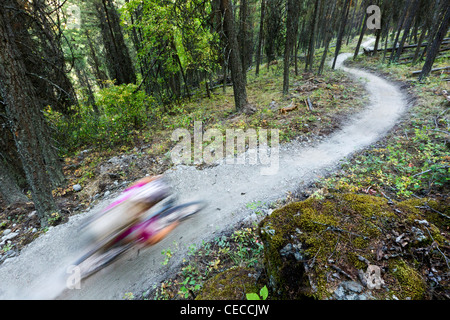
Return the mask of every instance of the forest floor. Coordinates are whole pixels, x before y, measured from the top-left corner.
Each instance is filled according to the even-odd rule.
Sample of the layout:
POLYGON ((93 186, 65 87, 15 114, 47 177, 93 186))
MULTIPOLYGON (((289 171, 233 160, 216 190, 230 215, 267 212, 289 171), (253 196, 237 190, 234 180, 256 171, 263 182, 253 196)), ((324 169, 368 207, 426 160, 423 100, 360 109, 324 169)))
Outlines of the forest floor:
POLYGON ((169 154, 175 144, 171 139, 172 132, 178 128, 186 128, 192 130, 195 121, 202 121, 204 131, 212 128, 221 130, 224 134, 226 129, 280 129, 280 144, 298 140, 306 145, 314 141, 321 140, 341 127, 350 114, 354 114, 361 110, 367 102, 366 98, 360 96, 364 89, 362 84, 347 76, 343 71, 327 72, 321 76, 303 71, 296 75, 293 70, 291 95, 283 96, 279 89, 282 85, 282 63, 269 67, 263 66, 258 77, 249 71, 248 88, 249 101, 257 108, 253 114, 235 113, 232 89, 229 85, 224 94, 221 87, 210 91, 210 97, 201 89, 194 96, 176 106, 176 112, 172 113, 165 121, 169 124, 158 130, 134 132, 134 143, 129 143, 110 148, 98 148, 91 146, 67 155, 64 160, 64 173, 67 180, 66 186, 53 191, 60 212, 49 219, 49 227, 41 228, 33 203, 6 205, 0 197, 0 228, 17 235, 0 249, 0 262, 16 254, 25 246, 52 227, 67 222, 69 218, 94 206, 101 200, 123 189, 131 183, 147 175, 161 175, 173 166, 169 154), (281 112, 283 108, 291 106, 294 102, 296 110, 281 112), (313 105, 313 110, 309 110, 305 101, 309 98, 313 105), (83 189, 78 192, 74 190, 73 185, 80 185, 83 189))
MULTIPOLYGON (((417 191, 442 201, 447 201, 448 181, 440 181, 438 176, 431 178, 423 174, 429 167, 424 168, 424 160, 432 156, 437 159, 438 166, 449 165, 440 146, 443 138, 438 131, 448 131, 448 118, 444 111, 448 108, 442 93, 446 83, 433 78, 424 85, 407 76, 412 68, 397 65, 387 68, 379 64, 377 58, 362 57, 355 62, 360 67, 369 68, 404 84, 407 90, 416 100, 414 107, 408 110, 407 115, 383 140, 348 159, 337 173, 330 175, 322 171, 310 181, 319 180, 298 192, 291 192, 281 198, 269 200, 249 196, 240 202, 246 212, 247 219, 233 219, 241 223, 217 232, 210 237, 209 241, 185 242, 186 247, 177 239, 171 238, 153 251, 153 268, 164 269, 159 276, 127 291, 110 293, 110 297, 132 299, 190 299, 195 297, 208 279, 233 265, 243 265, 262 270, 262 242, 255 231, 256 222, 280 206, 312 196, 324 196, 330 192, 350 192, 379 195, 397 199, 411 198, 415 194, 410 185, 418 184, 417 191), (431 126, 437 130, 432 137, 433 145, 427 145, 423 153, 412 151, 423 143, 421 136, 428 135, 431 126), (371 174, 381 169, 380 162, 387 162, 389 166, 383 166, 383 174, 371 174), (412 159, 401 158, 406 146, 412 159), (176 251, 184 251, 188 254, 177 258, 176 251), (411 179, 395 179, 403 174, 411 179), (415 177, 424 178, 428 181, 415 181, 415 177), (427 189, 422 188, 424 183, 428 185, 427 189)), ((183 172, 187 178, 192 177, 192 170, 210 173, 209 168, 172 168, 168 157, 167 153, 174 144, 169 138, 172 130, 180 124, 188 122, 192 126, 194 120, 201 120, 206 128, 272 128, 281 128, 280 138, 288 145, 293 143, 302 148, 322 142, 345 125, 349 114, 357 114, 368 101, 368 97, 360 95, 364 90, 364 86, 341 71, 327 72, 322 76, 305 73, 292 77, 293 88, 291 96, 284 99, 280 93, 282 69, 276 66, 269 71, 263 68, 260 78, 249 76, 249 98, 258 110, 251 115, 233 113, 231 89, 224 95, 217 88, 210 99, 198 97, 180 107, 183 111, 172 119, 173 127, 153 135, 146 133, 137 136, 138 144, 131 146, 124 146, 119 150, 100 151, 86 149, 66 159, 66 175, 69 179, 68 187, 54 192, 62 213, 48 222, 61 230, 61 226, 73 216, 108 202, 119 191, 133 181, 147 174, 161 174, 171 168, 183 172), (278 111, 291 104, 293 98, 298 108, 285 114, 278 111), (311 112, 303 101, 308 97, 312 100, 314 108, 311 112), (73 184, 80 184, 84 187, 80 193, 73 192, 73 184)), ((2 244, 1 263, 17 255, 21 249, 39 236, 45 237, 53 227, 41 229, 31 203, 18 207, 5 207, 0 216, 2 232, 15 235, 2 244)), ((236 191, 240 194, 250 193, 251 183, 236 191)), ((95 297, 98 291, 88 291, 84 297, 95 297)), ((131 271, 145 278, 146 272, 139 273, 138 266, 131 271)), ((217 227, 213 222, 209 221, 208 227, 217 227)), ((121 268, 117 274, 123 273, 126 268, 121 268)), ((104 279, 113 281, 114 276, 104 279)), ((13 263, 13 258, 6 265, 13 263)))
MULTIPOLYGON (((449 104, 446 91, 450 91, 450 85, 444 80, 449 76, 444 73, 433 76, 421 84, 411 74, 417 67, 401 64, 386 65, 381 63, 382 57, 359 56, 355 61, 348 61, 347 65, 368 70, 401 85, 405 93, 409 96, 412 106, 400 123, 391 130, 388 135, 373 145, 347 159, 339 170, 288 196, 280 202, 267 204, 260 201, 251 203, 246 206, 254 213, 252 218, 241 222, 240 227, 217 235, 213 241, 203 243, 199 246, 190 246, 188 255, 175 275, 137 295, 131 292, 124 294, 123 299, 190 299, 212 297, 215 291, 216 298, 245 299, 247 294, 260 293, 259 289, 268 284, 269 280, 265 271, 263 242, 258 232, 260 221, 278 208, 282 208, 286 205, 310 198, 322 199, 333 198, 333 194, 356 194, 371 195, 387 199, 391 201, 422 200, 440 204, 443 212, 439 212, 439 232, 445 239, 441 249, 430 255, 428 263, 416 261, 417 271, 425 275, 426 283, 426 292, 421 298, 428 299, 450 299, 448 266, 449 246, 449 231, 448 216, 450 209, 448 205, 449 183, 448 169, 450 160, 448 156, 449 140, 449 120, 448 116, 449 104), (235 288, 226 293, 228 276, 233 276, 237 284, 235 288), (255 277, 254 281, 239 283, 239 273, 245 273, 244 277, 255 277), (213 288, 222 286, 223 290, 213 288), (427 175, 428 170, 434 173, 427 175)), ((405 294, 397 282, 397 288, 391 291, 390 299, 399 299, 395 295, 405 294)), ((435 68, 446 66, 449 57, 443 57, 436 61, 435 68)), ((422 208, 421 216, 430 218, 433 208, 422 208)), ((343 270, 338 268, 334 276, 339 277, 340 272, 348 276, 343 270)), ((277 299, 276 293, 269 291, 269 298, 277 299)), ((170 252, 163 252, 167 257, 166 264, 170 257, 170 252)), ((339 298, 348 299, 355 292, 339 298)), ((407 254, 405 249, 400 249, 400 255, 407 254)), ((389 236, 377 240, 387 241, 389 236)), ((390 233, 384 230, 385 235, 390 233)))

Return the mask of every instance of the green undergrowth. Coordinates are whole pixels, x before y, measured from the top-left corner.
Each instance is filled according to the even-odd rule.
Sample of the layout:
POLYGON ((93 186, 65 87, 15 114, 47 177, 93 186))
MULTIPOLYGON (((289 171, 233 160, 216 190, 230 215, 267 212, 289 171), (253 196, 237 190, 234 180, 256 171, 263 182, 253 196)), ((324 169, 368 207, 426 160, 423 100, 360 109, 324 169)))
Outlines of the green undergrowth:
POLYGON ((119 86, 109 83, 107 87, 96 92, 96 104, 93 106, 84 101, 73 107, 71 115, 66 116, 48 107, 45 114, 55 131, 55 137, 58 142, 62 154, 70 158, 82 150, 93 149, 98 152, 120 153, 132 146, 153 145, 149 152, 153 155, 167 153, 172 145, 171 136, 173 131, 180 128, 192 130, 195 121, 201 121, 204 129, 215 128, 225 132, 226 129, 257 129, 261 128, 280 129, 281 140, 286 142, 300 135, 325 134, 336 128, 342 115, 355 111, 363 106, 358 94, 358 84, 351 80, 342 71, 328 72, 321 76, 300 72, 297 76, 292 69, 291 80, 291 95, 282 96, 282 62, 276 66, 271 66, 269 70, 263 65, 258 77, 253 71, 248 73, 247 90, 249 103, 253 106, 255 112, 251 114, 237 113, 234 107, 233 89, 227 85, 225 93, 220 86, 213 89, 207 97, 204 90, 198 90, 192 97, 182 99, 169 105, 160 105, 151 97, 134 85, 123 85, 119 86), (295 111, 280 115, 279 109, 289 106, 293 100, 298 107, 295 111), (307 98, 311 99, 315 109, 309 110, 305 103, 307 98))
MULTIPOLYGON (((384 283, 380 290, 366 292, 369 299, 448 299, 449 216, 448 196, 449 184, 449 132, 448 103, 443 95, 446 83, 442 81, 447 75, 434 75, 420 83, 410 74, 420 67, 401 64, 382 65, 379 57, 361 56, 349 65, 368 69, 396 82, 408 97, 410 106, 402 120, 384 139, 342 163, 341 170, 317 182, 302 195, 295 195, 285 200, 289 205, 281 207, 261 224, 258 239, 264 249, 257 254, 259 263, 256 269, 262 276, 247 284, 255 294, 265 285, 269 288, 268 299, 291 298, 309 298, 324 299, 333 298, 333 290, 344 280, 361 281, 360 276, 367 268, 369 263, 379 266, 384 283), (303 262, 288 265, 282 264, 287 257, 292 261, 303 262), (295 197, 303 198, 309 198, 303 202, 295 197), (284 286, 293 290, 280 290, 284 286), (305 274, 305 265, 310 268, 305 274)), ((222 293, 229 292, 225 283, 230 275, 239 273, 241 269, 228 272, 225 266, 218 273, 206 278, 196 294, 188 297, 223 297, 222 293)), ((237 296, 231 294, 232 299, 243 299, 243 290, 237 296)), ((435 68, 445 64, 446 60, 438 59, 435 68)), ((247 276, 253 272, 246 270, 247 276)), ((242 283, 250 279, 244 277, 242 283)))
MULTIPOLYGON (((177 142, 172 140, 172 133, 177 129, 188 129, 192 139, 195 121, 201 121, 204 130, 214 128, 225 134, 227 129, 255 130, 264 129, 279 129, 280 143, 288 142, 294 139, 310 141, 319 136, 325 136, 339 128, 343 119, 361 109, 366 102, 359 96, 363 86, 351 79, 342 71, 332 72, 327 68, 323 76, 300 72, 297 76, 291 69, 291 92, 287 97, 281 94, 283 70, 281 64, 267 68, 264 64, 258 77, 252 71, 248 73, 247 90, 249 101, 254 108, 254 114, 236 113, 232 88, 227 86, 225 94, 222 87, 217 87, 210 91, 210 98, 206 94, 204 88, 200 88, 190 99, 184 99, 170 105, 159 105, 150 97, 133 85, 116 86, 111 83, 96 93, 96 107, 92 106, 81 100, 80 106, 72 108, 73 114, 70 118, 48 108, 45 113, 49 122, 55 130, 55 138, 65 159, 64 173, 67 179, 67 185, 54 191, 54 196, 62 198, 62 202, 80 202, 85 207, 91 203, 94 196, 103 192, 103 185, 116 181, 135 180, 147 174, 162 174, 172 166, 170 152, 177 142), (111 178, 105 179, 102 167, 112 167, 106 163, 110 158, 118 156, 132 156, 136 159, 129 165, 108 169, 107 173, 111 178), (290 112, 280 113, 279 110, 292 104, 298 107, 290 112), (79 183, 83 188, 82 193, 74 194, 71 187, 79 183), (308 109, 304 101, 309 98, 313 104, 313 110, 308 109)), ((204 151, 210 142, 205 141, 203 145, 204 151)))
MULTIPOLYGON (((449 104, 442 93, 447 84, 443 79, 444 75, 428 77, 424 82, 419 82, 411 75, 411 71, 416 70, 418 66, 392 64, 388 66, 380 62, 381 57, 362 57, 352 64, 360 67, 364 67, 384 75, 393 80, 400 80, 406 94, 411 100, 411 105, 404 120, 389 133, 387 137, 368 149, 349 160, 344 162, 341 171, 322 181, 318 186, 328 190, 336 190, 344 192, 361 192, 373 194, 383 194, 389 197, 400 199, 429 196, 439 198, 443 200, 447 198, 449 187, 450 160, 449 153, 450 124, 449 115, 449 104)), ((438 60, 437 65, 441 65, 444 61, 438 60)))
MULTIPOLYGON (((246 293, 253 293, 258 283, 262 284, 263 277, 258 270, 262 268, 262 255, 263 247, 254 224, 217 236, 211 242, 204 242, 200 245, 190 245, 187 249, 187 256, 183 260, 178 273, 173 277, 164 281, 145 292, 141 299, 167 300, 172 299, 214 299, 243 299, 246 293), (233 283, 232 287, 225 288, 229 283, 233 283), (214 281, 220 281, 218 286, 214 281)), ((161 252, 165 256, 164 265, 170 264, 173 252, 170 248, 161 252)), ((175 250, 181 250, 175 245, 175 250)))

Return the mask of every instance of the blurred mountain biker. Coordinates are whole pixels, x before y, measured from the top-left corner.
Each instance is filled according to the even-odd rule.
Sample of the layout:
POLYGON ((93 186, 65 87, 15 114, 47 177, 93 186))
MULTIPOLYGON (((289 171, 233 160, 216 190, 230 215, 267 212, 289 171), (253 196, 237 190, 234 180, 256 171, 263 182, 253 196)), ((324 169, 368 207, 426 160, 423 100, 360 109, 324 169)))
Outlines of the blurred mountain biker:
MULTIPOLYGON (((110 240, 121 232, 139 222, 140 218, 155 205, 166 198, 171 194, 169 186, 165 182, 161 175, 160 176, 146 177, 138 181, 125 190, 119 198, 118 198, 87 226, 85 231, 91 242, 97 243, 110 240)), ((156 238, 148 239, 149 244, 153 244, 158 239, 158 235, 155 233, 156 238)), ((166 234, 170 230, 165 230, 166 234)))

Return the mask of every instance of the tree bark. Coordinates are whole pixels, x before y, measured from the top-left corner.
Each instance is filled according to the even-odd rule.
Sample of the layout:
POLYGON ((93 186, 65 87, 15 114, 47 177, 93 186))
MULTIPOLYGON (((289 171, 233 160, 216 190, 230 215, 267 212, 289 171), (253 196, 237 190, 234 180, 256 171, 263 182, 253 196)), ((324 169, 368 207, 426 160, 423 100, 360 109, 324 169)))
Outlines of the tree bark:
POLYGON ((403 7, 403 12, 400 19, 398 23, 397 30, 394 42, 393 43, 393 49, 390 56, 389 63, 393 62, 395 51, 401 31, 405 22, 406 17, 407 13, 409 10, 411 2, 411 0, 407 0, 404 9, 403 7))
POLYGON ((298 25, 299 0, 287 0, 287 19, 286 23, 287 25, 286 39, 284 57, 284 66, 283 89, 283 94, 287 95, 289 92, 289 76, 290 56, 294 46, 297 35, 298 25))
POLYGON ((320 4, 320 0, 315 0, 314 12, 312 21, 311 22, 311 29, 309 43, 308 51, 307 62, 305 65, 305 71, 312 71, 314 59, 314 58, 315 36, 317 32, 318 20, 319 10, 320 4))
POLYGON ((365 34, 367 23, 368 14, 365 11, 363 17, 363 22, 361 28, 360 36, 358 40, 357 46, 356 46, 353 58, 353 60, 355 60, 359 53, 360 47, 362 43, 363 38, 365 34))
POLYGON ((447 6, 445 15, 435 38, 431 47, 428 51, 426 60, 421 73, 419 80, 421 80, 428 76, 431 70, 440 47, 443 40, 448 30, 450 21, 450 6, 447 6))
POLYGON ((239 46, 244 79, 246 84, 246 72, 249 66, 248 64, 249 56, 250 51, 248 47, 248 19, 248 4, 247 0, 240 0, 239 21, 240 19, 239 34, 239 46))
POLYGON ((276 59, 277 55, 277 44, 282 26, 282 5, 283 1, 277 0, 266 1, 265 27, 266 31, 265 44, 265 49, 267 57, 267 68, 270 69, 270 63, 276 59))
MULTIPOLYGON (((321 61, 318 72, 319 75, 322 74, 326 59, 328 53, 329 45, 330 42, 333 34, 332 27, 334 26, 330 22, 326 28, 325 39, 325 46, 321 61)), ((330 17, 334 17, 335 7, 336 9, 337 0, 334 0, 331 10, 330 17)))
POLYGON ((258 45, 256 56, 256 69, 255 73, 258 77, 260 68, 261 58, 262 45, 264 34, 264 29, 265 9, 265 0, 261 0, 261 13, 259 30, 258 45))
POLYGON ((92 60, 93 72, 96 78, 97 85, 101 88, 105 88, 105 84, 108 79, 106 73, 101 70, 101 64, 98 57, 88 30, 86 28, 85 33, 87 41, 90 51, 90 57, 92 60))
POLYGON ((47 130, 41 127, 45 125, 40 112, 36 97, 36 92, 26 74, 26 69, 16 45, 13 27, 10 22, 13 12, 2 9, 0 13, 0 94, 4 99, 7 118, 12 122, 11 127, 18 152, 20 156, 36 209, 42 225, 47 225, 48 219, 52 213, 57 212, 56 205, 52 196, 52 183, 46 169, 45 158, 42 152, 43 148, 41 144, 42 139, 41 134, 47 130))
POLYGON ((429 33, 428 33, 426 42, 427 44, 424 48, 420 57, 421 61, 425 56, 439 28, 441 19, 444 17, 446 7, 450 5, 450 0, 446 0, 444 1, 440 0, 436 0, 435 3, 434 7, 431 13, 430 12, 431 19, 429 33))
POLYGON ((411 26, 416 14, 419 3, 419 0, 414 0, 412 3, 408 17, 404 28, 404 32, 398 48, 394 57, 394 61, 397 61, 400 57, 401 54, 403 50, 404 44, 408 35, 410 31, 411 26))
POLYGON ((412 61, 412 65, 415 65, 417 62, 419 56, 420 50, 422 46, 423 41, 425 38, 426 33, 428 30, 428 28, 423 28, 420 36, 418 42, 414 55, 412 61))
POLYGON ((111 0, 98 0, 95 4, 99 20, 106 53, 108 60, 108 68, 111 78, 115 79, 118 85, 122 84, 135 83, 136 81, 136 77, 133 65, 126 45, 124 39, 120 22, 120 18, 118 13, 111 0))
POLYGON ((6 166, 0 158, 0 193, 3 199, 7 204, 11 204, 21 202, 28 202, 29 200, 21 191, 17 184, 15 180, 11 175, 6 166))
POLYGON ((340 31, 338 37, 336 45, 335 54, 332 66, 332 69, 335 69, 337 58, 339 54, 345 29, 348 18, 349 11, 350 5, 350 0, 346 0, 345 4, 342 10, 341 21, 340 31))
POLYGON ((220 4, 220 8, 223 18, 224 29, 230 50, 230 61, 229 61, 233 86, 236 111, 242 111, 247 104, 247 96, 245 78, 243 74, 242 62, 239 50, 239 45, 235 28, 234 18, 231 0, 221 0, 220 4))

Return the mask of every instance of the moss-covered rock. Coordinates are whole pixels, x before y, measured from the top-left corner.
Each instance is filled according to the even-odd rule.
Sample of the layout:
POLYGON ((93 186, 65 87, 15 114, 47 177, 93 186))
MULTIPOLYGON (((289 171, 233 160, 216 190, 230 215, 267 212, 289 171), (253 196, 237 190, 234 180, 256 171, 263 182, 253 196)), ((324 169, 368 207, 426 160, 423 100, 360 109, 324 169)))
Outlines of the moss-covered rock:
POLYGON ((205 282, 201 292, 196 298, 196 300, 241 300, 245 299, 247 293, 257 293, 261 289, 260 284, 257 283, 257 278, 253 269, 241 267, 233 267, 221 273, 205 282))
POLYGON ((305 201, 292 203, 274 211, 271 216, 266 217, 259 225, 259 232, 264 244, 264 262, 269 284, 275 296, 282 299, 301 299, 308 297, 323 299, 332 298, 334 291, 343 280, 360 281, 369 264, 378 266, 382 271, 381 276, 385 283, 384 287, 369 293, 376 298, 389 298, 396 292, 396 297, 418 299, 424 296, 426 282, 422 272, 416 269, 426 268, 425 263, 415 264, 416 259, 429 259, 425 256, 438 253, 433 248, 444 245, 445 239, 434 224, 428 221, 430 210, 422 210, 425 200, 408 203, 394 203, 384 198, 369 195, 351 194, 333 194, 324 199, 309 198, 305 201), (396 267, 392 267, 392 261, 397 261, 396 267), (398 257, 405 257, 398 263, 398 257), (407 272, 414 276, 407 278, 407 272))

